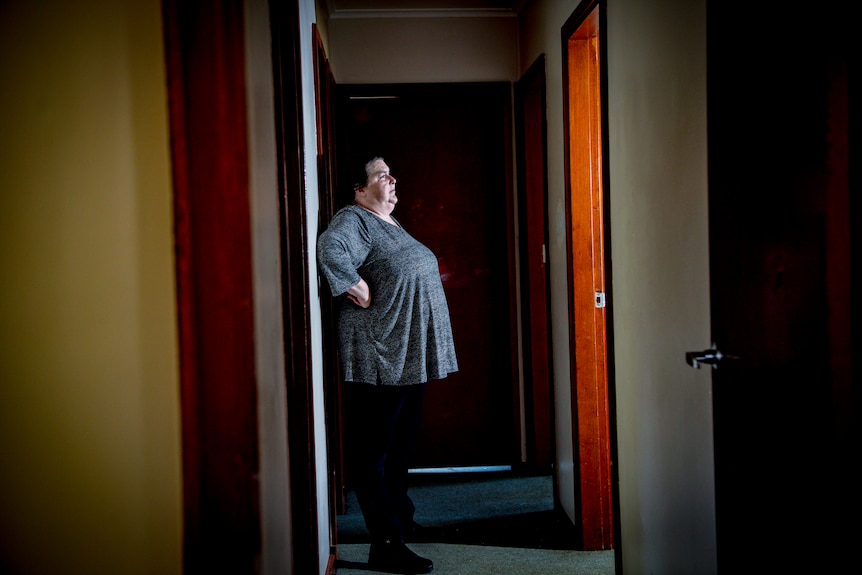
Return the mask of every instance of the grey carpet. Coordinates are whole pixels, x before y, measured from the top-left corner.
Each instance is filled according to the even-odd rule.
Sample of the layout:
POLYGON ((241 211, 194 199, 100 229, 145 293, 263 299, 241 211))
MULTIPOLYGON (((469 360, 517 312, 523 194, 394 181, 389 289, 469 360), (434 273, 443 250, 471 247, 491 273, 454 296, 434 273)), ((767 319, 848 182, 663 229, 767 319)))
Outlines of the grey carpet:
MULTIPOLYGON (((613 551, 588 552, 580 551, 517 548, 429 543, 418 543, 409 545, 415 552, 434 561, 434 575, 443 575, 615 575, 613 551)), ((368 570, 367 563, 368 544, 338 545, 339 562, 336 567, 338 575, 367 575, 378 572, 368 570)))
MULTIPOLYGON (((413 476, 410 494, 417 507, 416 521, 423 526, 423 532, 409 545, 415 552, 434 560, 434 574, 484 575, 521 574, 612 575, 614 571, 614 551, 588 552, 578 551, 574 548, 575 530, 567 516, 560 510, 554 508, 551 477, 516 477, 509 474, 413 476)), ((337 574, 342 575, 375 573, 366 567, 369 538, 353 494, 348 492, 346 514, 338 516, 337 574)))

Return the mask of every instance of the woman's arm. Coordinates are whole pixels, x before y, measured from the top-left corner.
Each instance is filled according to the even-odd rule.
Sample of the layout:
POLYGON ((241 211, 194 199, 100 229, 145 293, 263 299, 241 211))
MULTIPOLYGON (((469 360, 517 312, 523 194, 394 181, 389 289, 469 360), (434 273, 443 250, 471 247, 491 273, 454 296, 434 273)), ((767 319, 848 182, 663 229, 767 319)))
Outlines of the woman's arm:
POLYGON ((345 208, 334 216, 329 228, 319 236, 317 246, 317 256, 319 269, 326 279, 334 297, 350 292, 360 300, 369 300, 369 289, 356 270, 366 258, 371 248, 371 241, 358 215, 349 211, 345 208))
POLYGON ((347 297, 358 306, 362 308, 368 308, 371 303, 371 296, 369 287, 363 278, 359 282, 347 290, 347 297))

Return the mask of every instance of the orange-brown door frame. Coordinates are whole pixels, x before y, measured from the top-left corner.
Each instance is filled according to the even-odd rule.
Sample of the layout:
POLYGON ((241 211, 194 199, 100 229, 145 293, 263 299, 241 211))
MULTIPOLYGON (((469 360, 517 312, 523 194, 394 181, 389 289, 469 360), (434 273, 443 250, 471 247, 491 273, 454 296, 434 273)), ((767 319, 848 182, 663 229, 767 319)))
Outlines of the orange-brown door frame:
POLYGON ((595 0, 578 10, 563 29, 564 119, 566 157, 566 184, 571 372, 573 380, 573 441, 576 465, 576 525, 584 550, 610 549, 614 546, 613 499, 611 468, 611 438, 607 334, 607 303, 609 299, 605 275, 605 244, 603 150, 602 66, 600 16, 603 4, 595 0))

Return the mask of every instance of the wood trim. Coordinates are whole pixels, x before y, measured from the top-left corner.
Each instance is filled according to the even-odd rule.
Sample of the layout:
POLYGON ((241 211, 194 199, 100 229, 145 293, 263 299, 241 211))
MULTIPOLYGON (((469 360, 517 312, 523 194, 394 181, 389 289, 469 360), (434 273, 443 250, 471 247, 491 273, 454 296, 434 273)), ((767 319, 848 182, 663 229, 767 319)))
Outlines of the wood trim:
MULTIPOLYGON (((516 207, 515 187, 512 175, 514 171, 513 158, 513 127, 511 118, 507 116, 504 123, 505 153, 506 215, 507 257, 507 273, 509 289, 509 333, 511 396, 511 446, 512 462, 522 462, 522 438, 520 381, 518 376, 520 365, 519 342, 517 277, 516 254, 516 207)), ((512 110, 513 103, 510 89, 506 94, 505 109, 512 110)))
MULTIPOLYGON (((605 313, 605 343, 607 399, 608 464, 610 468, 608 493, 610 497, 609 506, 605 506, 606 519, 610 522, 609 535, 611 539, 608 545, 615 550, 616 564, 620 573, 623 560, 622 553, 619 494, 619 470, 617 454, 616 399, 614 349, 614 302, 611 231, 612 223, 610 215, 611 191, 608 163, 602 162, 602 179, 603 183, 602 198, 604 215, 603 236, 603 254, 606 304, 605 313)), ((601 132, 605 135, 609 134, 608 115, 605 111, 609 109, 607 88, 608 84, 608 74, 606 60, 603 56, 599 64, 599 96, 602 113, 600 119, 601 132)), ((597 0, 599 45, 601 55, 607 54, 607 21, 606 0, 597 0)), ((601 152, 604 158, 609 158, 609 137, 603 136, 601 140, 601 152)))
POLYGON ((582 548, 586 550, 611 549, 614 542, 613 500, 611 460, 610 409, 608 376, 606 308, 596 308, 595 295, 598 291, 606 295, 604 242, 605 238, 603 206, 605 198, 603 161, 604 146, 602 102, 599 2, 588 2, 576 12, 563 28, 564 120, 566 159, 566 192, 571 372, 573 380, 573 442, 576 452, 576 523, 582 548))
POLYGON ((280 207, 282 226, 282 273, 287 392, 288 442, 290 457, 289 467, 292 522, 292 555, 295 573, 314 573, 320 569, 315 458, 316 447, 314 439, 313 390, 310 334, 308 255, 303 153, 304 149, 303 134, 300 57, 301 53, 298 6, 292 2, 270 2, 270 17, 272 30, 276 120, 276 138, 278 147, 280 207))
POLYGON ((188 574, 214 572, 255 573, 261 550, 258 472, 257 400, 252 299, 252 272, 245 88, 243 2, 165 1, 163 5, 173 170, 183 447, 184 543, 184 572, 188 574))
MULTIPOLYGON (((343 384, 337 359, 336 312, 333 299, 328 289, 323 288, 320 294, 321 315, 324 328, 322 332, 324 393, 327 426, 327 450, 328 472, 331 479, 330 490, 330 515, 329 519, 330 537, 334 550, 338 538, 337 515, 345 513, 347 505, 347 492, 345 478, 345 458, 343 446, 343 384)), ((318 175, 318 234, 326 229, 335 211, 334 175, 336 171, 333 126, 335 120, 334 99, 335 81, 318 27, 313 25, 316 119, 318 139, 317 157, 318 175)))
POLYGON ((526 440, 527 449, 526 470, 536 473, 551 473, 555 460, 552 366, 552 356, 550 342, 550 307, 547 210, 547 133, 546 114, 545 57, 541 54, 515 86, 516 131, 518 155, 518 198, 520 286, 526 440))
POLYGON ((337 571, 337 562, 335 550, 333 549, 330 554, 330 556, 326 567, 325 574, 328 575, 336 575, 337 571))

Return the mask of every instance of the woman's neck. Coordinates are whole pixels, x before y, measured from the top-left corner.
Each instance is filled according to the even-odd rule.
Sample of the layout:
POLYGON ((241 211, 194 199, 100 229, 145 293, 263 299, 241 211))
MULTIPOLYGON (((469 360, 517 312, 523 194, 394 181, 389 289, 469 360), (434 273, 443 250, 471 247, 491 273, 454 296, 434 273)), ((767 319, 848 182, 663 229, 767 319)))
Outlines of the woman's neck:
POLYGON ((369 206, 363 204, 355 200, 354 204, 363 209, 373 214, 382 219, 388 223, 392 224, 397 226, 397 224, 390 214, 381 213, 381 212, 369 206))

